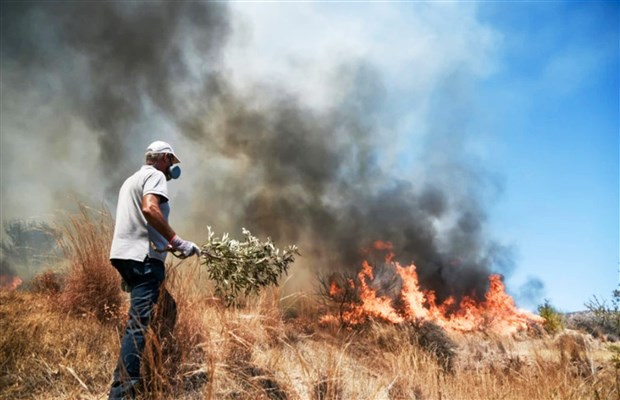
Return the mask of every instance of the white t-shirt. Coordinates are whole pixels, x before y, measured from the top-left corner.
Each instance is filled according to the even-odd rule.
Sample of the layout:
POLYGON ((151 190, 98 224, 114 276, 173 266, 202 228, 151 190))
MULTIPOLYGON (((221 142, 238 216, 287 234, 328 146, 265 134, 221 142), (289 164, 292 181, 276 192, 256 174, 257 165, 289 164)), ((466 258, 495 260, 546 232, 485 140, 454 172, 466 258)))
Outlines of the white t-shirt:
POLYGON ((168 220, 170 208, 168 200, 167 183, 165 175, 151 165, 143 165, 141 169, 125 180, 120 189, 116 213, 115 229, 111 246, 110 259, 118 259, 144 261, 147 256, 164 261, 166 256, 165 252, 160 253, 153 250, 150 244, 151 241, 158 249, 165 248, 169 242, 149 225, 142 212, 142 198, 147 194, 160 195, 160 208, 165 219, 168 220))

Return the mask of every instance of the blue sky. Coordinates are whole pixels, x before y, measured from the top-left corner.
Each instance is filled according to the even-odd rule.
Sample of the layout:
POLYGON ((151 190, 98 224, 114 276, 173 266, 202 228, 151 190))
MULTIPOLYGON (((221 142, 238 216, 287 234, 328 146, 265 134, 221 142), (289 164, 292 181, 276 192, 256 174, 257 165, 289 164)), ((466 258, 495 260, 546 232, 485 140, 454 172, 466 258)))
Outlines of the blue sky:
POLYGON ((618 286, 619 236, 618 160, 619 104, 618 3, 529 3, 485 3, 480 6, 480 17, 502 34, 498 71, 481 85, 480 100, 491 115, 489 123, 498 135, 493 139, 497 145, 492 163, 504 177, 504 192, 492 222, 495 234, 513 242, 517 248, 517 268, 511 282, 523 281, 529 276, 538 277, 545 285, 544 296, 561 309, 567 311, 583 309, 583 304, 594 295, 608 299, 618 286))

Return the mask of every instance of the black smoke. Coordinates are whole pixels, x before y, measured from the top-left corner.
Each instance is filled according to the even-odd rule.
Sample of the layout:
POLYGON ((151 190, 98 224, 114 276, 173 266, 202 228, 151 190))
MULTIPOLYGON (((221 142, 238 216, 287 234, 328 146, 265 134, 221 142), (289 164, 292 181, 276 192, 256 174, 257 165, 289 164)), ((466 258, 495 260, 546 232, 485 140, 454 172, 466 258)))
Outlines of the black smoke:
POLYGON ((190 172, 193 190, 185 199, 183 224, 208 225, 238 233, 243 225, 258 235, 269 235, 279 243, 300 243, 305 268, 326 271, 357 271, 364 256, 361 250, 377 240, 392 242, 398 261, 417 264, 423 288, 436 290, 440 299, 450 295, 474 294, 481 297, 488 285, 488 275, 503 264, 510 264, 508 250, 486 237, 487 192, 497 190, 492 178, 464 152, 469 108, 467 73, 456 69, 430 103, 433 127, 428 137, 416 144, 423 156, 410 162, 415 170, 424 172, 419 179, 386 169, 383 147, 395 127, 386 110, 386 90, 379 72, 365 60, 338 62, 329 78, 340 97, 332 106, 319 110, 308 105, 283 82, 257 82, 252 88, 241 91, 230 81, 231 72, 222 67, 232 29, 230 10, 225 3, 195 2, 35 2, 21 3, 3 2, 2 7, 2 51, 3 84, 8 86, 8 93, 36 89, 61 105, 58 118, 83 122, 98 147, 99 176, 109 190, 107 196, 114 197, 121 182, 131 171, 122 160, 140 156, 151 134, 147 120, 162 120, 174 127, 195 151, 181 158, 194 158, 200 167, 190 172))
POLYGON ((2 2, 2 66, 6 71, 2 79, 18 90, 25 91, 36 85, 43 86, 51 101, 64 103, 66 112, 79 116, 93 133, 99 149, 100 166, 110 189, 117 188, 124 178, 126 172, 118 169, 120 161, 133 155, 130 149, 137 146, 142 153, 144 135, 136 131, 134 126, 154 112, 169 116, 175 115, 178 104, 177 82, 187 82, 191 76, 186 48, 190 47, 207 61, 216 60, 229 32, 227 9, 223 4, 196 2, 102 2, 2 2))

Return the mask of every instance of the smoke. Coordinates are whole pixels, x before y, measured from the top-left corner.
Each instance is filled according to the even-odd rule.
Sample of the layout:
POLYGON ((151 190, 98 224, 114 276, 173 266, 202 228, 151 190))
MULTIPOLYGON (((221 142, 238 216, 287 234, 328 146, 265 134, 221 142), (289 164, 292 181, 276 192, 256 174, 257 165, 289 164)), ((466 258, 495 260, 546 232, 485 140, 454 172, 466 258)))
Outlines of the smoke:
POLYGON ((60 250, 57 245, 56 239, 59 235, 53 228, 44 222, 30 221, 15 220, 3 222, 3 229, 4 237, 0 243, 0 275, 13 276, 19 273, 20 278, 28 279, 34 276, 43 267, 51 262, 57 261, 60 256, 60 250))
MULTIPOLYGON (((105 2, 79 3, 2 3, 2 179, 9 184, 2 185, 3 214, 47 212, 55 207, 66 207, 66 193, 101 199, 113 206, 120 182, 139 166, 145 146, 153 139, 171 140, 184 163, 183 183, 171 182, 174 228, 198 235, 208 223, 220 231, 240 232, 242 225, 258 235, 271 236, 278 244, 298 243, 303 254, 298 271, 358 270, 364 255, 361 251, 376 240, 391 241, 398 261, 417 264, 422 287, 435 290, 440 300, 449 295, 483 294, 492 270, 511 268, 511 250, 488 238, 486 206, 502 190, 496 179, 482 168, 468 150, 470 134, 468 121, 475 112, 472 102, 473 83, 482 73, 473 55, 459 50, 452 55, 436 56, 422 43, 416 51, 429 53, 428 65, 422 67, 399 87, 392 82, 393 72, 384 73, 382 61, 360 52, 329 54, 327 60, 296 54, 276 60, 281 79, 267 78, 251 66, 264 65, 251 49, 253 33, 246 16, 223 3, 190 2, 134 3, 105 2), (412 92, 401 104, 394 100, 392 93, 412 92), (34 177, 26 184, 24 176, 34 177)), ((423 4, 416 17, 422 30, 436 12, 444 13, 447 24, 459 9, 447 8, 436 11, 423 4)), ((479 40, 469 30, 462 37, 479 40)), ((463 48, 459 38, 453 48, 463 48)), ((469 29, 489 33, 476 26, 469 29)))
MULTIPOLYGON (((89 4, 54 2, 3 2, 2 7, 2 96, 3 166, 12 166, 2 181, 20 187, 25 174, 34 177, 28 196, 16 195, 3 184, 2 197, 17 201, 26 198, 26 207, 37 208, 36 202, 44 201, 48 210, 67 202, 66 190, 101 198, 117 191, 120 184, 134 167, 125 161, 133 159, 139 162, 152 135, 153 124, 161 123, 161 119, 176 113, 179 91, 178 84, 188 82, 192 73, 187 58, 187 47, 201 53, 206 60, 217 60, 228 31, 226 8, 222 5, 193 2, 141 4, 137 3, 99 2, 89 4), (52 187, 53 201, 38 194, 49 190, 40 186, 52 187), (53 164, 66 163, 60 168, 53 164), (42 166, 52 168, 41 171, 42 166), (37 196, 36 201, 27 200, 37 196), (53 171, 53 178, 47 175, 53 171)), ((156 135, 171 136, 163 129, 157 129, 156 135)), ((29 211, 16 206, 20 212, 29 211)))
POLYGON ((545 290, 544 284, 539 278, 529 276, 525 283, 520 286, 518 291, 516 295, 517 300, 528 307, 534 308, 540 304, 544 296, 545 290))

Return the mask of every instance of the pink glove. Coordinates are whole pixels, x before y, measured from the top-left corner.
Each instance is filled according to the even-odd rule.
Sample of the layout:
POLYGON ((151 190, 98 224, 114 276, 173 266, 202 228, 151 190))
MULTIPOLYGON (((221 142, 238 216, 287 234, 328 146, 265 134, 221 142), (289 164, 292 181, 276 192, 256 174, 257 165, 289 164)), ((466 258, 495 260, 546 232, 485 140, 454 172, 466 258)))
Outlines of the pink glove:
POLYGON ((200 256, 201 251, 199 247, 195 243, 181 239, 177 234, 169 241, 169 246, 174 250, 178 250, 182 253, 183 257, 188 257, 194 254, 200 256))

